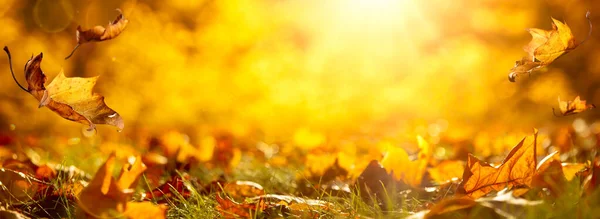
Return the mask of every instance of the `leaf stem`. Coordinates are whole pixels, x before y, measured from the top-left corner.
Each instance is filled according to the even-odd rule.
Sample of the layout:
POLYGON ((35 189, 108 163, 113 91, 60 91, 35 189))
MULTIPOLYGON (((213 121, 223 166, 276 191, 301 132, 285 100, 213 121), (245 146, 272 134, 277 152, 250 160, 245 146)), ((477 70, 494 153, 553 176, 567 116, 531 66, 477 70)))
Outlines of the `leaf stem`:
POLYGON ((590 11, 587 11, 586 16, 587 21, 588 19, 589 26, 589 30, 588 34, 584 40, 580 43, 580 45, 582 44, 589 39, 592 34, 593 25, 592 24, 590 17, 591 14, 590 11))
POLYGON ((65 59, 66 60, 70 58, 78 48, 81 44, 78 43, 71 52, 65 59))
POLYGON ((7 46, 5 46, 4 49, 5 52, 7 53, 9 61, 10 70, 13 78, 16 83, 23 91, 28 92, 30 92, 22 86, 17 80, 14 73, 12 65, 12 58, 9 50, 7 46))

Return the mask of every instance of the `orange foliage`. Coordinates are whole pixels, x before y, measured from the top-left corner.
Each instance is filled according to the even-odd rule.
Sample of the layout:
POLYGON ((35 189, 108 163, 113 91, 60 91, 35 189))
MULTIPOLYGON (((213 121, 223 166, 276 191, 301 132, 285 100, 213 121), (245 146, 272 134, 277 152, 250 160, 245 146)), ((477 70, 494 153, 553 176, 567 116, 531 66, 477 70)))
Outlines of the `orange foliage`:
POLYGON ((537 130, 535 130, 534 137, 534 143, 531 145, 523 145, 525 138, 511 150, 499 167, 495 167, 478 159, 472 155, 469 155, 467 166, 463 175, 463 180, 460 186, 460 192, 474 198, 480 197, 492 191, 499 191, 505 188, 511 188, 521 186, 530 186, 536 169, 536 155, 535 151, 537 135, 537 130))

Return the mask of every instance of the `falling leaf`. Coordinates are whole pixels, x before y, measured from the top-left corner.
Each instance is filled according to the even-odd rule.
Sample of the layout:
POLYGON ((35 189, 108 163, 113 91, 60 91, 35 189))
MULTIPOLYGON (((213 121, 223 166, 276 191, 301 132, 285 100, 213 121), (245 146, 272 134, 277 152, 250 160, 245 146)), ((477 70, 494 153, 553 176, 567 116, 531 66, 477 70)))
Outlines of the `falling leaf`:
MULTIPOLYGON (((585 100, 580 100, 580 96, 578 96, 572 101, 561 101, 559 96, 558 98, 559 108, 562 116, 566 116, 579 113, 587 110, 590 109, 596 108, 597 107, 593 104, 587 104, 585 100)), ((554 107, 553 110, 554 112, 554 107)))
MULTIPOLYGON (((524 48, 528 55, 527 57, 523 57, 522 60, 516 62, 509 75, 509 80, 513 82, 520 76, 523 74, 528 74, 542 67, 548 66, 548 65, 561 56, 571 51, 583 42, 577 42, 574 37, 568 25, 551 17, 552 21, 552 30, 544 30, 536 28, 527 29, 532 36, 532 40, 524 48)), ((590 24, 590 31, 588 37, 591 35, 592 24, 589 18, 589 12, 585 15, 590 24)))
MULTIPOLYGON (((26 91, 33 95, 39 102, 39 107, 45 106, 58 114, 65 119, 89 125, 90 130, 95 129, 95 124, 107 124, 115 126, 121 131, 124 127, 124 122, 120 115, 105 104, 103 95, 91 92, 96 83, 98 77, 84 78, 77 77, 67 78, 62 71, 55 78, 46 88, 45 84, 48 79, 41 69, 42 53, 30 59, 25 66, 25 75, 28 85, 26 91)), ((9 62, 11 62, 11 58, 9 50, 6 46, 4 49, 7 53, 9 57, 9 62)))
POLYGON ((112 39, 116 37, 121 34, 126 27, 129 21, 128 19, 124 18, 122 11, 119 9, 116 10, 120 13, 119 14, 114 21, 110 22, 106 27, 100 26, 96 26, 90 29, 86 30, 82 30, 81 26, 78 26, 76 32, 77 45, 72 51, 65 59, 70 58, 78 47, 82 44, 94 41, 98 42, 112 39))
POLYGON ((463 180, 457 192, 462 193, 474 198, 477 198, 485 195, 492 191, 499 191, 505 188, 511 188, 519 186, 523 186, 530 187, 536 168, 536 154, 535 147, 537 140, 537 130, 534 131, 534 143, 531 145, 524 145, 525 138, 516 146, 511 150, 500 166, 495 167, 478 159, 470 153, 463 176, 463 180))

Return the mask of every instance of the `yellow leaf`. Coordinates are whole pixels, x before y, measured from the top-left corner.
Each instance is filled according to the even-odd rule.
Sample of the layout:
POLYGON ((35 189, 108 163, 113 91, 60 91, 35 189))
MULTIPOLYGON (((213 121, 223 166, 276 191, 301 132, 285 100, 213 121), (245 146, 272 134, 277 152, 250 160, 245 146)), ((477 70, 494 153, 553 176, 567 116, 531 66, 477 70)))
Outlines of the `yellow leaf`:
MULTIPOLYGON (((98 77, 84 78, 78 77, 66 78, 62 70, 46 88, 45 85, 47 78, 41 69, 42 53, 30 59, 25 66, 25 74, 28 85, 27 91, 35 97, 40 102, 39 107, 45 106, 58 114, 65 119, 89 125, 90 129, 94 129, 96 124, 107 124, 115 126, 121 131, 124 127, 124 123, 120 115, 105 104, 103 96, 92 92, 98 77)), ((4 49, 8 54, 8 49, 4 49)))
POLYGON ((167 207, 163 205, 156 205, 150 202, 131 202, 127 204, 127 209, 123 214, 126 218, 133 219, 165 219, 166 215, 167 207))
POLYGON ((146 168, 139 157, 136 160, 133 165, 125 165, 118 180, 116 180, 112 177, 112 173, 115 163, 115 153, 112 153, 107 160, 99 169, 91 181, 80 193, 78 199, 78 206, 86 213, 92 216, 101 218, 122 216, 129 206, 128 202, 133 191, 130 187, 136 181, 146 168))
POLYGON ((578 96, 572 101, 561 101, 559 96, 558 98, 559 108, 561 115, 566 116, 574 114, 585 111, 589 109, 592 109, 597 107, 593 104, 587 104, 585 100, 581 100, 579 96, 578 96))
POLYGON ((431 155, 432 150, 429 145, 421 136, 417 136, 418 145, 420 150, 416 161, 411 161, 407 152, 403 149, 392 145, 388 145, 388 149, 381 162, 382 166, 390 173, 392 173, 395 179, 404 181, 405 183, 414 187, 418 187, 421 183, 424 174, 431 155))
MULTIPOLYGON (((533 71, 550 64, 556 59, 574 49, 579 45, 567 24, 552 18, 552 30, 544 30, 536 28, 530 28, 528 30, 532 37, 531 41, 524 48, 528 55, 527 57, 523 57, 521 60, 516 62, 509 75, 509 81, 514 82, 518 76, 525 73, 529 74, 533 71)), ((589 14, 586 14, 586 17, 590 23, 590 29, 591 27, 591 22, 589 19, 589 14)))
POLYGON ((445 160, 440 163, 434 167, 427 169, 433 181, 440 184, 456 178, 461 178, 463 174, 464 169, 464 165, 465 165, 463 161, 453 160, 445 160))

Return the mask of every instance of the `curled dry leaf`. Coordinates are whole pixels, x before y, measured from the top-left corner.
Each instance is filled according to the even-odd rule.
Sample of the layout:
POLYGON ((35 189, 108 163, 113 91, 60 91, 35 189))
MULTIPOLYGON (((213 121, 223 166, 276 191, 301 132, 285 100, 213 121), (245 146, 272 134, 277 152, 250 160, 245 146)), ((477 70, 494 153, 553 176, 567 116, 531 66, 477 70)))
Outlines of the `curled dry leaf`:
MULTIPOLYGON (((40 66, 44 55, 42 53, 30 59, 25 66, 25 76, 29 87, 25 90, 35 97, 40 102, 39 107, 46 107, 55 112, 65 119, 89 125, 90 130, 95 129, 95 124, 106 124, 115 126, 121 131, 124 127, 124 122, 120 115, 115 111, 108 107, 104 101, 104 97, 96 93, 92 92, 98 78, 97 76, 88 78, 74 77, 69 78, 61 71, 47 87, 45 85, 47 78, 40 66)), ((9 57, 9 62, 12 63, 10 53, 7 47, 3 48, 7 53, 9 57)))
POLYGON ((492 191, 499 191, 505 188, 511 188, 521 186, 530 187, 537 165, 536 156, 537 130, 534 131, 534 143, 531 145, 524 145, 525 138, 516 146, 511 150, 500 166, 495 167, 478 159, 469 153, 467 164, 463 176, 463 180, 459 186, 458 193, 462 193, 474 198, 477 198, 485 195, 492 191))
MULTIPOLYGON (((552 30, 544 30, 536 28, 527 29, 532 36, 532 40, 524 48, 528 55, 520 60, 516 62, 509 75, 509 79, 511 82, 515 82, 516 78, 523 74, 530 73, 540 68, 548 65, 558 58, 574 49, 583 42, 577 42, 568 25, 551 17, 552 21, 552 30)), ((590 30, 588 37, 591 35, 592 25, 589 18, 590 14, 589 12, 585 15, 590 25, 590 30)))
MULTIPOLYGON (((585 100, 581 100, 579 96, 578 96, 572 101, 561 101, 559 96, 558 99, 560 113, 562 116, 566 116, 579 113, 587 110, 590 109, 596 108, 597 107, 593 104, 587 104, 585 100)), ((554 113, 554 108, 553 111, 554 113)))
POLYGON ((81 26, 78 26, 76 32, 77 45, 72 51, 65 59, 70 58, 78 47, 82 44, 89 42, 96 41, 103 41, 112 39, 116 37, 124 30, 127 25, 129 21, 128 19, 124 18, 122 11, 119 9, 116 10, 120 13, 119 14, 114 21, 110 22, 106 27, 102 26, 96 26, 90 29, 86 30, 82 30, 81 26))

